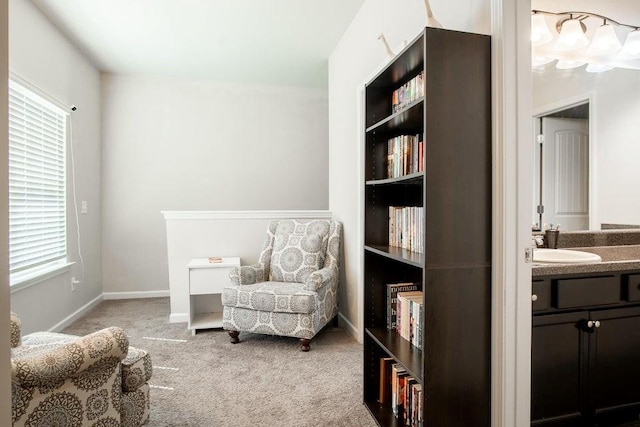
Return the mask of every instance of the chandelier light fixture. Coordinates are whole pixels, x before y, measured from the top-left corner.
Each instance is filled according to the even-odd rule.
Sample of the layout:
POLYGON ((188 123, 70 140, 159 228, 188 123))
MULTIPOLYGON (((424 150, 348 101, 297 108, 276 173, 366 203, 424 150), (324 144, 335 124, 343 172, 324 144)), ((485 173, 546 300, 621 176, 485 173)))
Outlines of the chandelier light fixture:
POLYGON ((573 11, 569 12, 551 12, 539 10, 532 10, 531 27, 532 57, 532 67, 541 68, 550 63, 556 61, 556 67, 560 69, 571 69, 581 67, 587 64, 586 71, 596 73, 607 71, 617 67, 621 68, 640 69, 640 26, 624 24, 602 15, 588 12, 573 11), (554 24, 555 29, 551 29, 549 24, 554 24), (625 40, 623 45, 620 38, 625 40))

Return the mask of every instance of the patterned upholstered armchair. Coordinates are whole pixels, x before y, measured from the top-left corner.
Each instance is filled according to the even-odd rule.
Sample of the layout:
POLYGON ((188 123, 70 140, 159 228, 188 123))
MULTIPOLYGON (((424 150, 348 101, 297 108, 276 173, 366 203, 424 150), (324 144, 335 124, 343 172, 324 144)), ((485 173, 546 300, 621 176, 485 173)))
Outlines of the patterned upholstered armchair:
POLYGON ((107 328, 83 337, 55 333, 37 332, 21 338, 19 318, 11 312, 11 334, 12 416, 13 426, 57 426, 80 427, 85 426, 108 427, 137 427, 146 423, 149 416, 149 386, 147 382, 151 376, 152 371, 150 355, 145 351, 129 347, 127 336, 122 329, 115 327, 107 328))
POLYGON ((231 285, 225 288, 222 295, 223 313, 223 328, 229 331, 232 343, 239 343, 238 334, 242 331, 300 338, 301 351, 308 351, 311 339, 331 320, 337 315, 337 290, 339 279, 339 260, 342 226, 339 222, 327 220, 280 220, 269 223, 264 245, 257 264, 238 267, 230 273, 231 285))

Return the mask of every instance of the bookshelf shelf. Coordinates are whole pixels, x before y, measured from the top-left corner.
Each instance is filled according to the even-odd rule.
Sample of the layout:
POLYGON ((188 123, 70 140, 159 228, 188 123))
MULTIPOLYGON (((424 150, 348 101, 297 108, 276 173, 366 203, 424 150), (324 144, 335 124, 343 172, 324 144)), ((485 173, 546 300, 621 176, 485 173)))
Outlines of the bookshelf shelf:
POLYGON ((424 255, 420 253, 411 251, 398 247, 386 245, 368 245, 363 249, 375 254, 417 267, 422 268, 424 264, 424 255))
POLYGON ((405 426, 404 420, 394 415, 390 404, 381 404, 389 383, 388 363, 404 370, 421 387, 422 395, 413 395, 411 406, 422 414, 422 425, 437 426, 443 425, 489 426, 491 418, 491 116, 491 57, 489 36, 431 28, 426 29, 365 86, 364 155, 364 329, 363 402, 379 426, 405 426), (402 285, 421 284, 422 293, 404 294, 397 314, 388 309, 402 285), (386 325, 402 312, 401 333, 422 345, 423 351, 386 325), (424 248, 424 254, 389 245, 389 241, 410 243, 424 248), (422 95, 394 114, 392 103, 422 95), (424 90, 415 85, 417 75, 424 75, 424 90), (419 172, 392 178, 387 176, 414 170, 419 172))
POLYGON ((422 354, 423 352, 398 335, 395 331, 381 328, 373 328, 371 329, 365 329, 366 333, 385 351, 405 367, 409 373, 422 383, 422 354))
POLYGON ((402 421, 394 416, 387 405, 380 404, 376 401, 365 400, 364 404, 374 418, 381 426, 396 427, 401 427, 404 425, 402 421))
POLYGON ((366 129, 366 133, 373 132, 380 134, 386 134, 394 132, 412 131, 417 128, 421 127, 424 108, 424 98, 420 97, 397 112, 385 118, 366 129))
POLYGON ((369 180, 365 183, 367 186, 382 185, 405 184, 410 185, 422 185, 423 182, 424 172, 417 172, 415 173, 395 178, 390 178, 369 180))

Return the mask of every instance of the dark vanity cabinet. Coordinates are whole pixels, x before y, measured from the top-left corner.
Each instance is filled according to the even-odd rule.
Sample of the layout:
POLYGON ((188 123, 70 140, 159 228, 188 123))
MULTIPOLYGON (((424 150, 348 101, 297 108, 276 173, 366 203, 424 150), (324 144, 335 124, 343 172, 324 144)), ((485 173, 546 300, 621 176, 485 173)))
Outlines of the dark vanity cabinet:
POLYGON ((550 426, 613 426, 632 421, 639 421, 640 411, 640 301, 634 298, 636 282, 640 276, 632 273, 609 273, 596 276, 566 276, 534 278, 533 287, 531 420, 533 425, 550 426))

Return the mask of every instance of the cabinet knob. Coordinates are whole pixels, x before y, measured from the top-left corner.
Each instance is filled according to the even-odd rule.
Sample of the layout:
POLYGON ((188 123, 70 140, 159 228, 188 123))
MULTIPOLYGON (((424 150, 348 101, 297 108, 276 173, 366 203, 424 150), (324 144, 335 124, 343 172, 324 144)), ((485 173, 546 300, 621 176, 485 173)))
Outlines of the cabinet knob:
POLYGON ((532 294, 531 299, 533 302, 537 301, 538 297, 536 294, 532 294))
POLYGON ((587 327, 590 328, 594 328, 592 327, 599 328, 601 324, 601 322, 596 320, 596 321, 589 320, 587 323, 587 327))

